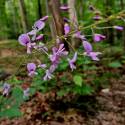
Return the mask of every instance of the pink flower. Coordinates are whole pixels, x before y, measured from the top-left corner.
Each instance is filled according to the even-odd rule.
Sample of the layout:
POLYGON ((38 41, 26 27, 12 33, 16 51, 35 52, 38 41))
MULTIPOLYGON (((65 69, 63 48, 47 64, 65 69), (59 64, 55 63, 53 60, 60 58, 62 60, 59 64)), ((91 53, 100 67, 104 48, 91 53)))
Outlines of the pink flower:
POLYGON ((85 40, 86 39, 84 35, 81 35, 81 31, 77 31, 74 35, 73 33, 73 37, 83 40, 85 40))
POLYGON ((94 38, 93 38, 95 42, 98 42, 105 39, 106 37, 106 36, 99 34, 94 34, 94 38))
POLYGON ((83 46, 85 50, 85 53, 84 54, 89 57, 93 60, 95 61, 99 61, 99 58, 97 56, 101 54, 100 52, 93 52, 92 46, 89 42, 85 41, 83 41, 83 46))
POLYGON ((90 57, 91 57, 91 59, 95 61, 99 61, 99 58, 97 56, 101 54, 101 52, 92 52, 85 54, 90 57))
POLYGON ((113 28, 119 30, 119 31, 123 31, 125 29, 121 26, 113 26, 113 28))
POLYGON ((92 52, 92 46, 89 42, 85 41, 81 42, 83 43, 83 46, 86 52, 88 53, 92 52))
POLYGON ((53 47, 52 49, 53 53, 54 54, 50 55, 50 60, 54 63, 58 63, 60 58, 60 57, 65 56, 69 53, 66 51, 65 52, 64 44, 60 44, 59 47, 60 48, 53 47))
POLYGON ((41 18, 40 21, 44 21, 45 22, 49 17, 50 16, 45 16, 41 18))
POLYGON ((35 43, 32 43, 29 36, 26 34, 21 34, 18 39, 19 43, 22 45, 27 47, 27 53, 30 54, 31 53, 31 49, 35 46, 35 43))
POLYGON ((97 21, 98 21, 102 19, 103 18, 99 15, 97 15, 92 18, 97 21))
POLYGON ((44 69, 48 66, 45 64, 41 64, 37 66, 41 68, 44 69))
POLYGON ((43 21, 39 20, 35 22, 33 28, 38 30, 38 31, 42 30, 45 26, 45 23, 43 21))
POLYGON ((33 27, 31 28, 34 29, 27 33, 27 34, 32 36, 32 41, 35 41, 36 39, 36 34, 45 27, 45 22, 43 21, 41 20, 43 19, 39 20, 35 22, 33 27))
POLYGON ((49 70, 46 70, 46 73, 44 77, 43 76, 43 80, 46 80, 44 81, 51 79, 52 77, 52 75, 49 70))
POLYGON ((76 51, 72 59, 67 58, 69 59, 68 60, 70 67, 72 71, 75 69, 76 69, 76 67, 74 63, 76 62, 77 58, 77 53, 76 51))
POLYGON ((67 5, 62 5, 60 8, 61 10, 66 11, 70 9, 67 5))
POLYGON ((65 23, 64 28, 64 32, 66 36, 70 31, 70 27, 68 23, 65 23))
POLYGON ((36 37, 36 41, 40 41, 43 40, 43 36, 45 35, 41 34, 36 37))
POLYGON ((32 77, 32 76, 37 75, 36 69, 36 65, 33 63, 28 63, 27 65, 27 69, 29 73, 27 74, 32 77))

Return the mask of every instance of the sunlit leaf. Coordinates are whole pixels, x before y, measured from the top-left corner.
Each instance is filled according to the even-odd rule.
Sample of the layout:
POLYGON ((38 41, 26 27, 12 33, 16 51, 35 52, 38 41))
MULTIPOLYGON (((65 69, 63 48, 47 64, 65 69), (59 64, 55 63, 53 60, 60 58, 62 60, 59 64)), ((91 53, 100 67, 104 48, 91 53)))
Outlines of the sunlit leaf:
POLYGON ((79 86, 82 86, 82 81, 83 81, 81 76, 77 75, 76 74, 73 78, 74 83, 79 86))
POLYGON ((116 61, 112 62, 107 65, 112 68, 117 68, 122 67, 122 64, 120 62, 116 61))
POLYGON ((12 108, 7 109, 1 112, 0 113, 0 117, 6 117, 11 118, 16 117, 20 117, 22 114, 18 108, 16 108, 12 107, 12 108))

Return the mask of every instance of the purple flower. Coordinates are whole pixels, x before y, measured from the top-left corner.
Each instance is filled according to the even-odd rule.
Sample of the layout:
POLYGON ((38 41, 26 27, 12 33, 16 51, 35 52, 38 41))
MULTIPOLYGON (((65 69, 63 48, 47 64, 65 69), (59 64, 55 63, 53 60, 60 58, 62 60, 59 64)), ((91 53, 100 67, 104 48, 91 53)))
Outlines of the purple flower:
POLYGON ((23 96, 24 98, 29 96, 29 94, 30 88, 28 88, 23 91, 23 96))
POLYGON ((92 46, 89 42, 85 41, 83 41, 83 46, 85 50, 85 54, 84 52, 85 55, 90 57, 91 59, 95 61, 99 61, 99 58, 97 56, 101 54, 100 52, 93 52, 92 46))
POLYGON ((50 73, 53 73, 56 69, 58 67, 58 63, 55 63, 51 65, 49 69, 50 73))
POLYGON ((81 42, 83 43, 83 46, 86 52, 88 53, 92 52, 92 46, 89 42, 85 41, 81 42))
POLYGON ((97 15, 92 18, 97 21, 102 19, 103 18, 99 15, 97 15))
POLYGON ((34 29, 26 34, 33 36, 32 37, 32 41, 35 41, 37 32, 38 32, 44 28, 45 27, 45 23, 41 20, 39 20, 35 22, 33 28, 34 29))
POLYGON ((39 50, 40 51, 45 52, 43 53, 47 53, 48 49, 43 43, 38 44, 40 45, 35 45, 34 48, 39 50))
POLYGON ((57 54, 57 50, 59 50, 55 47, 53 47, 52 50, 53 54, 51 55, 49 56, 51 57, 49 57, 52 63, 54 63, 58 64, 59 62, 59 56, 57 54))
POLYGON ((26 45, 31 42, 30 37, 26 34, 21 34, 18 39, 19 43, 24 46, 28 46, 26 45))
POLYGON ((43 40, 43 36, 45 35, 41 34, 36 37, 36 41, 40 41, 43 40))
POLYGON ((74 35, 73 33, 73 37, 83 40, 87 40, 86 39, 84 35, 81 35, 81 31, 77 31, 74 35))
POLYGON ((66 51, 65 52, 64 44, 60 44, 59 47, 60 48, 53 47, 52 49, 53 53, 54 54, 50 55, 50 59, 52 62, 53 63, 59 63, 59 58, 63 56, 65 56, 69 53, 66 51))
POLYGON ((81 31, 77 31, 74 35, 73 33, 73 37, 77 38, 81 38, 81 31))
POLYGON ((41 68, 44 69, 48 66, 45 64, 41 64, 37 66, 41 68))
POLYGON ((56 53, 58 56, 65 56, 69 54, 67 53, 69 52, 65 51, 64 44, 60 44, 58 49, 56 53))
POLYGON ((64 32, 66 36, 70 31, 70 27, 68 23, 65 23, 64 28, 64 32))
POLYGON ((37 33, 37 29, 34 29, 32 30, 26 34, 30 35, 33 35, 37 33))
POLYGON ((8 83, 4 83, 3 88, 3 96, 8 96, 11 88, 9 84, 8 83))
POLYGON ((38 31, 42 30, 45 26, 45 23, 43 21, 39 20, 35 22, 33 28, 33 29, 37 29, 38 31))
POLYGON ((53 54, 49 56, 50 60, 51 60, 52 64, 48 70, 46 70, 46 75, 44 76, 44 80, 51 79, 52 78, 52 74, 56 69, 58 66, 60 59, 62 56, 66 56, 68 53, 69 52, 65 51, 64 44, 60 44, 58 48, 57 47, 53 47, 52 50, 53 54))
POLYGON ((35 43, 31 43, 30 37, 26 34, 21 34, 18 39, 19 43, 22 45, 27 47, 27 53, 31 54, 29 53, 31 53, 31 49, 34 47, 35 43))
POLYGON ((44 81, 51 79, 52 77, 52 75, 49 70, 46 70, 46 73, 44 77, 43 76, 43 80, 46 80, 44 81))
POLYGON ((40 21, 44 21, 45 22, 48 18, 50 16, 45 16, 41 18, 40 21))
POLYGON ((95 42, 98 42, 105 39, 106 37, 106 36, 99 34, 94 34, 94 38, 93 38, 95 42))
POLYGON ((64 11, 66 11, 70 9, 67 5, 63 5, 59 7, 61 8, 60 9, 64 11))
POLYGON ((121 26, 113 26, 113 28, 119 30, 119 31, 123 31, 124 28, 121 26))
POLYGON ((89 56, 93 59, 91 60, 98 61, 99 61, 99 58, 97 56, 101 54, 100 52, 91 52, 87 54, 89 56))
POLYGON ((27 65, 27 69, 29 73, 27 74, 32 77, 32 76, 37 75, 37 72, 35 72, 36 68, 36 65, 33 63, 28 63, 27 65))
POLYGON ((68 60, 70 67, 72 71, 75 69, 76 69, 76 67, 74 63, 76 62, 77 56, 77 52, 75 52, 74 57, 71 59, 68 58, 68 60))

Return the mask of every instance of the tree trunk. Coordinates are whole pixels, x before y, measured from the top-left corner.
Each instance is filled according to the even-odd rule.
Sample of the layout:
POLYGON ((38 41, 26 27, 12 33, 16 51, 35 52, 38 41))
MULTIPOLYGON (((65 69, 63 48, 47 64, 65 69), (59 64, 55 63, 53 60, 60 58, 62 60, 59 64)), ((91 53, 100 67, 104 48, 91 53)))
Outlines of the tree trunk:
MULTIPOLYGON (((49 0, 49 4, 48 2, 50 10, 50 11, 53 17, 56 31, 56 35, 59 36, 65 35, 64 34, 64 24, 63 19, 61 15, 60 8, 60 0, 49 0)), ((68 45, 66 41, 64 40, 66 39, 62 39, 62 40, 64 43, 66 50, 68 50, 68 45)))
POLYGON ((75 4, 76 0, 68 0, 68 5, 70 9, 69 8, 69 13, 70 19, 74 29, 77 29, 78 27, 78 23, 77 16, 75 8, 75 4))
MULTIPOLYGON (((56 31, 54 22, 53 17, 51 21, 49 19, 49 26, 51 31, 51 35, 54 40, 56 37, 56 31)), ((47 15, 50 15, 50 11, 48 3, 48 0, 46 0, 46 9, 47 15)))
POLYGON ((28 31, 28 26, 27 19, 26 10, 24 2, 24 0, 19 0, 19 4, 21 16, 21 19, 23 30, 25 33, 28 31))
POLYGON ((50 10, 53 16, 54 21, 56 29, 56 33, 58 36, 62 36, 64 33, 64 32, 63 25, 64 27, 63 18, 61 16, 60 10, 59 6, 60 8, 60 4, 59 0, 49 0, 49 4, 50 10))
MULTIPOLYGON (((76 12, 75 5, 76 0, 68 0, 68 5, 70 9, 69 10, 69 15, 71 23, 71 29, 73 30, 77 30, 78 28, 78 23, 77 16, 76 12)), ((72 42, 72 46, 75 48, 79 46, 80 42, 79 40, 73 38, 71 40, 72 42)))

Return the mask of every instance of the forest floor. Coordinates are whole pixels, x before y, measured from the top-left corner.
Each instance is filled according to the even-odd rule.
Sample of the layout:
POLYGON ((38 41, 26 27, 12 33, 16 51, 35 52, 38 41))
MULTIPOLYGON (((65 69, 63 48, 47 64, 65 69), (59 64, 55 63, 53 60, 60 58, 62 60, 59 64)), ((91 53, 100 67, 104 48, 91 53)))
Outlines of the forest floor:
MULTIPOLYGON (((119 68, 107 68, 102 66, 100 66, 100 72, 95 72, 101 74, 105 72, 110 72, 114 74, 118 74, 119 77, 112 77, 108 78, 108 85, 107 87, 102 89, 97 93, 95 95, 85 96, 79 96, 76 103, 73 103, 75 98, 76 97, 71 94, 72 95, 67 95, 69 101, 67 102, 63 101, 63 99, 53 99, 55 98, 55 94, 52 90, 50 93, 44 94, 38 92, 29 100, 23 104, 20 108, 23 113, 23 116, 18 118, 8 119, 0 119, 0 125, 125 125, 125 65, 121 65, 123 66, 119 68), (76 104, 81 104, 79 105, 76 104)), ((4 59, 6 59, 6 57, 11 56, 4 53, 4 59)), ((2 64, 1 67, 8 65, 1 61, 2 64)), ((10 65, 9 69, 9 73, 10 72, 12 67, 10 65)), ((14 52, 16 55, 15 51, 14 52)))
POLYGON ((107 88, 101 90, 97 95, 89 96, 82 96, 77 100, 80 105, 81 102, 81 106, 77 106, 76 104, 72 105, 73 98, 72 100, 71 98, 71 103, 67 103, 60 100, 50 101, 53 97, 54 94, 52 92, 48 94, 42 94, 38 92, 28 101, 24 103, 21 107, 21 111, 22 111, 24 115, 23 116, 19 118, 9 119, 1 119, 0 121, 0 125, 125 125, 125 76, 124 71, 125 73, 125 67, 123 67, 123 68, 115 70, 111 70, 113 71, 111 72, 118 73, 122 76, 119 78, 113 78, 109 79, 109 84, 111 85, 107 88))

